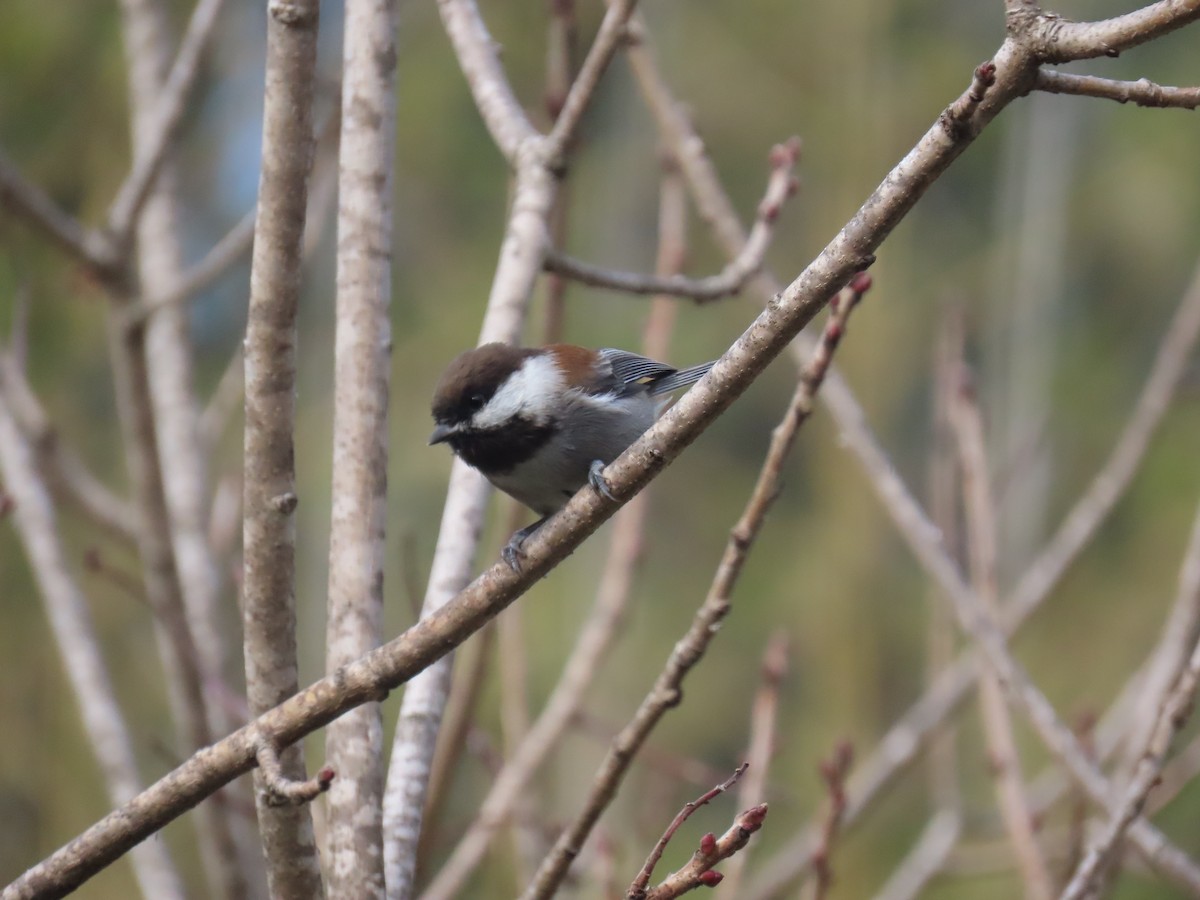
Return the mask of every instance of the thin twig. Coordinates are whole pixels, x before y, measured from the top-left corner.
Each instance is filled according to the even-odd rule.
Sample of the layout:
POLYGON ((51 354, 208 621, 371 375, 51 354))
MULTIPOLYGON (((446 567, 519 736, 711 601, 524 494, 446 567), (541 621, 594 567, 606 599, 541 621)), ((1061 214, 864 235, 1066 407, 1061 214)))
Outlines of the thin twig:
MULTIPOLYGON (((1062 895, 1062 900, 1078 900, 1089 895, 1097 878, 1102 876, 1115 857, 1124 835, 1143 811, 1150 793, 1159 782, 1159 777, 1172 741, 1190 716, 1200 678, 1200 645, 1192 638, 1193 649, 1186 666, 1176 677, 1168 690, 1163 691, 1156 705, 1158 712, 1150 738, 1118 802, 1111 809, 1111 820, 1078 866, 1062 895)), ((1187 552, 1181 569, 1179 591, 1182 603, 1193 606, 1200 601, 1200 510, 1198 510, 1187 552)))
POLYGON ((301 780, 292 778, 285 774, 277 748, 268 738, 259 744, 256 757, 262 776, 263 788, 267 795, 267 803, 276 806, 300 805, 308 803, 329 789, 335 778, 335 771, 329 766, 322 767, 311 779, 301 780))
POLYGON ((916 843, 905 858, 893 871, 885 884, 875 896, 875 900, 915 900, 942 868, 958 840, 962 830, 962 817, 956 810, 947 808, 938 811, 927 823, 916 843))
POLYGON ((638 748, 665 713, 680 701, 682 680, 700 659, 731 607, 731 593, 777 491, 781 469, 799 428, 812 412, 813 400, 845 329, 846 320, 870 283, 870 277, 860 272, 852 288, 844 291, 832 310, 824 330, 821 344, 802 376, 782 422, 776 428, 758 480, 742 516, 734 527, 709 590, 686 635, 676 644, 662 672, 629 723, 614 740, 577 818, 560 836, 523 896, 525 900, 548 897, 556 890, 603 809, 611 802, 638 748))
POLYGON ((422 820, 422 830, 417 852, 418 874, 424 860, 428 859, 436 837, 451 784, 467 745, 469 732, 474 728, 477 705, 488 677, 494 653, 497 627, 494 620, 483 628, 475 638, 464 645, 464 652, 456 662, 456 668, 435 755, 432 761, 422 820))
POLYGON ((69 501, 106 534, 117 538, 128 545, 135 541, 138 526, 136 511, 129 501, 115 494, 89 470, 77 452, 66 442, 45 411, 29 383, 15 352, 0 351, 0 380, 5 398, 18 425, 37 452, 39 469, 43 472, 57 497, 69 501))
MULTIPOLYGON (((1002 605, 1005 632, 1010 635, 1040 607, 1083 551, 1130 485, 1186 371, 1200 331, 1200 269, 1199 265, 1159 344, 1152 367, 1133 408, 1106 461, 1002 605)), ((843 442, 857 455, 868 481, 940 590, 954 590, 953 584, 937 574, 955 568, 942 544, 940 530, 926 519, 868 426, 863 411, 845 381, 832 367, 822 397, 837 421, 843 442)), ((965 700, 979 673, 975 648, 965 650, 887 733, 875 752, 856 771, 846 820, 851 823, 895 777, 909 765, 931 730, 965 700)), ((806 849, 813 845, 815 830, 810 822, 764 864, 747 895, 753 899, 771 896, 802 875, 811 863, 806 849)), ((720 187, 705 180, 704 196, 712 196, 714 204, 732 213, 723 194, 711 192, 720 187)), ((735 236, 740 226, 722 217, 720 233, 735 236)), ((766 291, 776 287, 768 278, 766 291)))
MULTIPOLYGON (((934 358, 934 407, 928 475, 930 519, 941 532, 945 551, 951 558, 959 558, 960 531, 959 516, 960 481, 950 417, 963 350, 965 331, 961 309, 954 305, 946 310, 937 337, 934 358)), ((931 739, 926 761, 927 782, 932 802, 941 810, 962 810, 957 743, 957 729, 951 722, 938 727, 931 739)), ((928 587, 928 608, 926 682, 928 687, 954 661, 957 643, 957 633, 951 612, 936 594, 936 587, 928 587)))
POLYGON ((716 275, 694 280, 681 275, 660 276, 616 271, 596 266, 552 250, 547 253, 545 266, 548 271, 591 285, 634 294, 659 294, 689 298, 699 302, 716 300, 739 292, 745 284, 759 272, 774 234, 774 228, 785 201, 797 191, 798 183, 792 174, 799 152, 799 141, 793 138, 790 142, 776 146, 771 153, 771 173, 765 194, 759 205, 755 223, 740 253, 716 275))
MULTIPOLYGON (((951 407, 951 421, 957 441, 962 475, 972 582, 980 606, 992 617, 998 617, 996 515, 981 415, 964 361, 960 359, 958 385, 951 407)), ((1053 893, 1051 878, 1035 836, 1012 721, 996 675, 990 671, 984 673, 980 697, 985 737, 995 783, 997 802, 1018 863, 1027 896, 1049 900, 1053 893)))
MULTIPOLYGON (((737 804, 739 808, 748 808, 764 802, 769 768, 775 749, 780 686, 787 673, 788 665, 788 634, 781 629, 771 636, 764 651, 761 666, 761 681, 752 706, 750 722, 750 741, 746 757, 750 776, 743 779, 738 793, 737 804)), ((739 896, 746 860, 746 854, 737 854, 726 867, 719 896, 733 899, 739 896)))
MULTIPOLYGON (((86 598, 71 573, 58 529, 53 503, 38 473, 33 449, 19 430, 0 389, 0 474, 5 482, 4 504, 10 512, 41 595, 55 643, 77 703, 88 743, 100 768, 109 799, 115 806, 127 803, 143 789, 127 721, 118 703, 97 638, 86 598)), ((186 894, 164 843, 151 840, 134 849, 133 870, 141 891, 148 897, 181 898, 186 894)))
POLYGON ((545 159, 555 166, 561 163, 577 133, 583 116, 590 104, 600 80, 616 52, 624 40, 626 25, 637 4, 637 0, 609 0, 607 11, 590 48, 562 104, 562 108, 542 148, 545 159))
POLYGON ((645 895, 645 900, 671 900, 698 887, 715 887, 721 883, 723 876, 712 867, 721 861, 728 858, 745 847, 752 835, 762 827, 768 810, 766 803, 745 810, 736 817, 733 825, 719 839, 711 833, 704 835, 690 861, 645 895))
POLYGON ((116 279, 122 264, 114 247, 103 233, 85 226, 63 210, 38 186, 27 179, 7 157, 0 153, 0 206, 19 217, 83 266, 93 272, 103 280, 116 279))
POLYGON ((129 325, 138 324, 166 307, 193 299, 223 275, 233 266, 247 257, 252 251, 257 211, 251 209, 196 263, 181 275, 178 282, 161 294, 143 299, 126 307, 123 312, 129 325))
POLYGON ((140 211, 148 197, 182 123, 188 100, 200 72, 200 62, 225 0, 197 0, 169 74, 157 91, 158 102, 143 138, 138 140, 137 152, 131 170, 116 194, 107 214, 105 229, 118 247, 126 247, 137 225, 140 211))
POLYGON ((627 900, 643 900, 648 892, 648 886, 654 870, 668 844, 678 830, 695 811, 731 788, 739 780, 749 767, 749 763, 742 763, 728 779, 712 788, 693 801, 689 801, 677 814, 656 843, 627 891, 627 900))
POLYGON ((853 745, 844 740, 835 749, 830 758, 820 763, 819 772, 826 789, 828 803, 822 817, 822 824, 817 845, 813 853, 813 864, 814 880, 812 900, 826 900, 834 880, 831 859, 834 846, 841 832, 847 803, 846 782, 853 760, 853 745))
POLYGON ((1122 104, 1130 102, 1143 107, 1195 109, 1200 106, 1200 87, 1179 87, 1159 85, 1145 78, 1134 81, 1126 81, 1062 72, 1044 66, 1038 73, 1034 88, 1050 93, 1078 95, 1113 100, 1122 104))

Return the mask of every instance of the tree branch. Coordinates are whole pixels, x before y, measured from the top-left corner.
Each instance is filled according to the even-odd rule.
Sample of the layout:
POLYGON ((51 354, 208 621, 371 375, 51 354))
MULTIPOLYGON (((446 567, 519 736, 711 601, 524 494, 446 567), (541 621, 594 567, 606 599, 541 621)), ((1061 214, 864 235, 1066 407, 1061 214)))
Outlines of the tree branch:
POLYGON ((765 195, 759 205, 755 223, 741 251, 719 274, 699 279, 691 279, 679 274, 667 276, 637 274, 606 269, 576 259, 554 250, 548 252, 544 263, 546 270, 591 285, 634 294, 660 294, 690 298, 698 302, 712 301, 737 293, 761 269, 774 232, 774 227, 786 199, 795 193, 799 184, 791 174, 800 150, 798 141, 793 139, 787 143, 776 146, 771 153, 771 173, 765 195))
MULTIPOLYGON (((319 6, 317 0, 270 0, 268 9, 266 81, 262 159, 245 350, 244 525, 243 607, 247 694, 252 715, 260 716, 295 694, 297 688, 294 514, 297 503, 294 462, 296 319, 300 288, 303 234, 313 133, 312 119, 319 6)), ((269 886, 273 895, 321 898, 323 892, 310 813, 306 807, 278 807, 270 803, 265 780, 257 775, 256 805, 267 864, 269 886)), ((277 743, 285 776, 304 781, 304 763, 300 748, 268 731, 259 736, 277 743)), ((257 741, 248 749, 257 754, 257 741)))
MULTIPOLYGON (((391 347, 392 196, 395 144, 397 0, 350 0, 345 11, 340 152, 331 520, 326 639, 326 672, 331 672, 382 643, 391 347)), ((327 803, 327 887, 335 897, 382 898, 385 894, 382 822, 384 776, 382 711, 379 704, 366 704, 331 724, 326 733, 326 759, 340 776, 333 785, 327 803)))
POLYGON ((1145 78, 1133 82, 1062 72, 1044 67, 1038 70, 1035 88, 1044 92, 1092 97, 1113 100, 1122 104, 1132 102, 1141 107, 1195 109, 1200 106, 1200 87, 1176 87, 1159 85, 1145 78))

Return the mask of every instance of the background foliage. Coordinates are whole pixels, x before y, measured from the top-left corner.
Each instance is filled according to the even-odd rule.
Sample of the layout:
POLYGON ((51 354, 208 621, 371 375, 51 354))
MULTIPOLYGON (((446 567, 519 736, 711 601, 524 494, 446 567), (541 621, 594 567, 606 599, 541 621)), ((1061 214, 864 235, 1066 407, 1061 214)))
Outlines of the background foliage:
MULTIPOLYGON (((933 342, 948 302, 963 304, 992 438, 999 494, 1022 526, 1006 548, 1007 585, 1104 459, 1195 262, 1200 213, 1196 115, 1041 94, 1008 110, 886 243, 873 270, 876 284, 838 359, 905 479, 923 485, 930 446, 933 342), (1048 277, 1018 289, 1014 248, 1027 237, 1050 249, 1048 277), (1044 412, 1033 421, 1013 400, 1030 371, 1044 412), (1033 499, 1019 488, 1041 465, 1045 481, 1033 499), (1003 437, 1023 427, 1025 436, 1006 452, 1003 437)), ((769 264, 789 279, 832 235, 1002 38, 1001 5, 912 0, 815 4, 662 0, 646 7, 663 68, 690 109, 744 216, 751 214, 766 176, 766 149, 794 132, 804 137, 803 195, 785 209, 769 264)), ((742 758, 762 647, 777 628, 787 632, 792 648, 762 851, 792 831, 823 799, 815 763, 842 737, 866 751, 922 687, 928 586, 822 413, 806 431, 720 638, 688 684, 689 700, 659 728, 654 745, 727 771, 742 758)), ((387 635, 412 622, 432 551, 450 455, 427 447, 429 393, 443 362, 473 341, 496 258, 506 198, 506 169, 483 129, 430 3, 406 3, 401 20, 390 524, 387 635)), ((1103 708, 1157 636, 1197 498, 1200 380, 1194 368, 1129 497, 1015 648, 1066 718, 1103 708)), ((86 222, 100 216, 129 164, 123 59, 114 4, 5 0, 0 31, 0 144, 30 177, 86 222)), ((616 728, 643 693, 702 593, 791 387, 794 372, 780 362, 656 485, 642 572, 624 640, 592 691, 591 712, 616 728)), ((107 810, 26 564, 11 529, 0 527, 0 587, 7 625, 0 632, 0 881, 7 881, 107 810)), ((11 328, 17 297, 29 298, 30 377, 66 437, 112 483, 124 483, 98 289, 19 223, 0 217, 0 334, 11 328)), ((196 259, 251 207, 257 183, 264 31, 261 3, 228 8, 183 136, 189 241, 196 259)), ((586 126, 574 170, 569 250, 588 259, 641 271, 652 268, 659 166, 652 123, 619 59, 586 126)), ((322 675, 332 386, 332 234, 329 228, 307 275, 302 311, 298 440, 301 682, 322 675)), ((146 773, 160 773, 176 759, 149 626, 137 598, 92 574, 84 581, 146 773)), ((603 564, 604 533, 521 600, 535 708, 553 683, 603 564)), ((840 845, 834 864, 841 897, 873 891, 905 851, 927 808, 921 779, 909 779, 840 845)), ((243 334, 248 264, 239 267, 192 304, 200 387, 210 393, 243 334)), ((631 875, 655 835, 696 786, 640 766, 608 819, 633 823, 618 844, 618 866, 631 875)), ((488 2, 482 8, 521 98, 541 107, 546 15, 542 4, 488 2)), ((572 287, 566 339, 594 346, 637 346, 645 302, 572 287)), ((751 305, 737 300, 682 309, 672 360, 687 363, 718 355, 751 319, 751 305)), ((1195 83, 1195 35, 1188 30, 1106 63, 1102 75, 1195 83)), ((571 736, 537 785, 565 817, 574 808, 605 745, 582 731, 571 736)), ((989 778, 971 712, 965 716, 963 774, 974 833, 997 833, 989 778)), ((448 842, 469 820, 489 771, 468 754, 441 826, 448 842)), ((1012 873, 974 873, 940 883, 942 896, 1012 896, 1012 873)), ((1200 854, 1194 786, 1161 819, 1183 849, 1200 854)), ((327 110, 338 73, 340 6, 326 3, 322 25, 327 110)), ((98 545, 115 565, 134 566, 107 538, 68 518, 68 536, 78 557, 98 545)), ((696 222, 688 272, 706 275, 724 263, 696 222)), ((118 865, 87 885, 88 897, 126 896, 130 875, 118 865)), ((1092 19, 1122 11, 1122 3, 1071 1, 1058 11, 1092 19)), ((236 479, 241 428, 225 434, 220 474, 236 479)), ((192 866, 185 823, 166 830, 176 858, 192 866)), ((1122 881, 1126 896, 1169 896, 1132 873, 1122 881)), ((495 690, 489 687, 479 727, 496 740, 495 690)), ((581 34, 596 26, 600 3, 580 3, 581 34)), ((1046 755, 1021 732, 1029 772, 1046 755)), ((724 810, 692 820, 702 832, 728 820, 724 810)), ((539 339, 536 303, 527 340, 539 339)), ((482 879, 505 877, 501 860, 482 879)), ((491 548, 504 536, 498 514, 491 548)))

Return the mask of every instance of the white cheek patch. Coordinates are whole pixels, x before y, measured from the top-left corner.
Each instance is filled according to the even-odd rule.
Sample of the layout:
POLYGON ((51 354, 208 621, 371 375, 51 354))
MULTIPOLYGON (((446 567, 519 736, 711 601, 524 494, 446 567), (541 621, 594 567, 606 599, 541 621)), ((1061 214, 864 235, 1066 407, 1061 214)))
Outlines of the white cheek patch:
POLYGON ((551 417, 557 398, 564 389, 563 375, 557 365, 548 356, 533 356, 525 359, 521 367, 512 374, 504 384, 493 396, 471 419, 471 427, 478 429, 497 428, 519 415, 539 423, 551 417))

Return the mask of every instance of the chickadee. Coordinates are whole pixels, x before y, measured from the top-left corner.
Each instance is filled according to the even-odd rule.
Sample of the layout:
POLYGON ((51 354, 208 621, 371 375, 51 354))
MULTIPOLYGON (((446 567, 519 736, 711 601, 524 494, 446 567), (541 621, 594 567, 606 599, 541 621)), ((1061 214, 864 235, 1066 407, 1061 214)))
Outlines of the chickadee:
POLYGON ((650 427, 665 404, 661 396, 695 383, 713 366, 711 362, 681 370, 617 348, 594 350, 567 344, 553 344, 538 348, 521 348, 493 342, 462 353, 449 364, 435 390, 431 411, 436 424, 429 444, 445 443, 469 465, 480 471, 492 484, 539 514, 540 520, 514 534, 501 554, 513 569, 519 569, 521 545, 550 515, 559 510, 586 483, 612 498, 601 471, 650 427))

